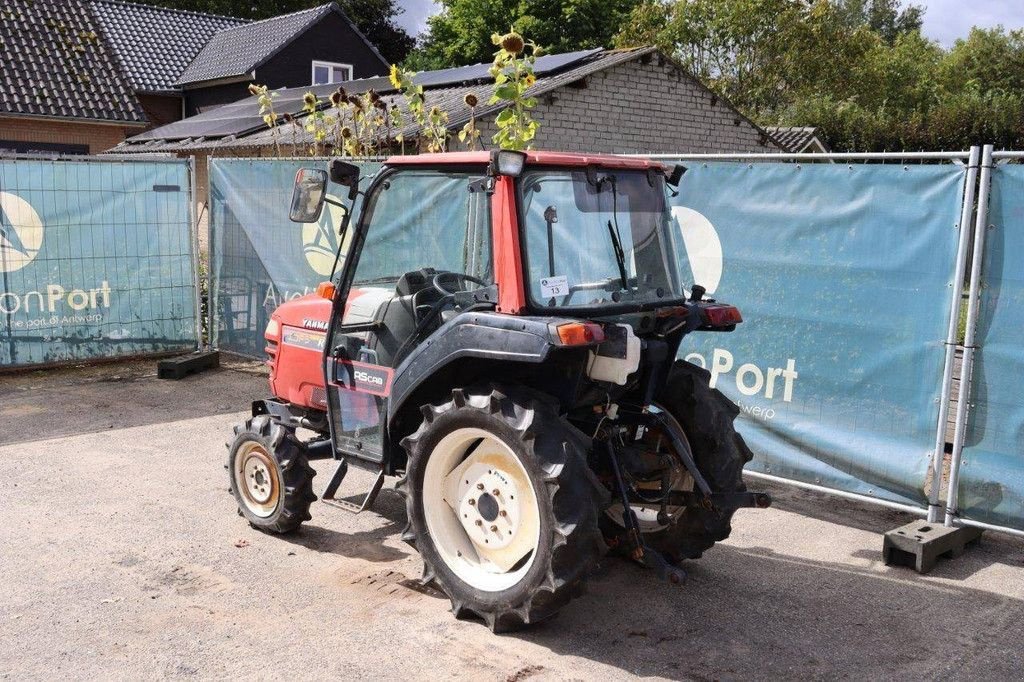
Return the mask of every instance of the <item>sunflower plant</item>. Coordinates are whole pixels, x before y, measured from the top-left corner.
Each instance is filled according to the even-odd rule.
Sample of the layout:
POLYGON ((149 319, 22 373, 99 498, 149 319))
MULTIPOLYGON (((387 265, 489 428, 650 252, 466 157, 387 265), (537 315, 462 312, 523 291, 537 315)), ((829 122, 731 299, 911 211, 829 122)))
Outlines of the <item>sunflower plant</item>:
POLYGON ((506 104, 494 121, 498 129, 492 139, 500 148, 520 151, 531 149, 539 126, 529 113, 537 105, 537 99, 526 94, 536 81, 534 66, 536 59, 542 52, 533 41, 527 41, 517 32, 511 30, 503 35, 492 34, 492 43, 499 48, 489 71, 495 82, 495 89, 487 105, 502 103, 506 104))
POLYGON ((257 101, 259 105, 259 112, 265 124, 270 128, 276 156, 280 157, 280 149, 277 126, 278 118, 273 106, 273 100, 277 97, 277 93, 270 90, 268 86, 253 83, 249 85, 248 90, 251 94, 257 97, 257 101))

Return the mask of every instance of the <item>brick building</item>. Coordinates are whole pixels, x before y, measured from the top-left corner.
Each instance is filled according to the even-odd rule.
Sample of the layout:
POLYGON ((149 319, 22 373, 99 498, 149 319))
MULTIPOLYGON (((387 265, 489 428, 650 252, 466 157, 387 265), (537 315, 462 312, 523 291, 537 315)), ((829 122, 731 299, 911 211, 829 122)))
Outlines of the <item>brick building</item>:
POLYGON ((5 0, 0 6, 0 153, 33 154, 96 154, 107 150, 132 135, 244 97, 249 83, 255 81, 275 87, 299 87, 384 74, 389 65, 334 2, 294 13, 255 22, 237 18, 163 8, 115 0, 5 0))
MULTIPOLYGON (((541 123, 536 148, 621 153, 691 152, 760 152, 780 150, 776 140, 678 65, 652 47, 616 50, 599 49, 541 57, 536 62, 537 81, 528 93, 540 100, 532 115, 541 123)), ((309 90, 325 101, 335 86, 279 90, 275 106, 278 114, 295 114, 295 123, 282 123, 272 132, 254 113, 258 105, 252 97, 229 106, 134 136, 116 148, 116 152, 168 152, 197 155, 264 156, 274 154, 274 137, 287 152, 292 141, 308 142, 301 111, 302 95, 309 90), (225 125, 230 118, 237 124, 225 125)), ((436 105, 449 114, 449 131, 459 129, 471 116, 463 96, 472 92, 481 104, 475 112, 485 146, 489 145, 502 104, 486 105, 493 91, 493 82, 487 74, 487 64, 417 74, 415 80, 424 86, 427 109, 436 105)), ((404 106, 402 97, 384 77, 350 81, 343 85, 349 94, 375 89, 389 105, 404 106)), ((407 140, 415 138, 421 131, 414 125, 401 131, 407 140)), ((453 138, 451 148, 459 147, 453 138)))

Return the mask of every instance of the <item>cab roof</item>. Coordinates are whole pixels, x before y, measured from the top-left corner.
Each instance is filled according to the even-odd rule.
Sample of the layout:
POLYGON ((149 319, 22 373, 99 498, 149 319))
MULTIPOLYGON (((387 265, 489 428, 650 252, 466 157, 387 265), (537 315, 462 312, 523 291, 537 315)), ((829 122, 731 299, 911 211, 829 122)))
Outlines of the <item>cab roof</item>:
MULTIPOLYGON (((597 166, 611 168, 667 170, 664 163, 644 158, 614 155, 541 151, 528 151, 526 166, 537 165, 578 167, 597 166)), ((392 156, 387 159, 386 164, 395 166, 482 165, 490 162, 491 151, 469 151, 463 152, 429 153, 425 154, 392 156)))

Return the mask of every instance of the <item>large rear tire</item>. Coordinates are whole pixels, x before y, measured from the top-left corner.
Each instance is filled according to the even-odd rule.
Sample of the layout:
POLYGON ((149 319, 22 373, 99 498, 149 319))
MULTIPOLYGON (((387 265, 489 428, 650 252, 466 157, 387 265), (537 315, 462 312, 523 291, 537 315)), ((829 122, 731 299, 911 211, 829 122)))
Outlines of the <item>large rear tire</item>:
MULTIPOLYGON (((752 453, 734 427, 734 420, 739 411, 735 404, 719 391, 709 386, 710 372, 690 363, 678 360, 672 367, 664 388, 656 399, 657 406, 674 419, 685 434, 698 469, 714 492, 740 492, 746 490, 742 475, 743 467, 752 458, 752 453)), ((676 515, 670 524, 656 522, 651 518, 658 509, 658 504, 648 505, 642 510, 634 503, 634 510, 641 518, 641 526, 646 544, 674 561, 698 558, 718 541, 725 540, 730 535, 733 509, 722 510, 691 506, 674 509, 676 515)), ((621 504, 616 503, 609 508, 602 520, 604 531, 620 547, 627 546, 622 541, 624 530, 621 524, 621 504)), ((681 480, 683 490, 694 490, 693 480, 687 473, 681 480)))
POLYGON ((422 554, 425 583, 433 582, 449 596, 455 616, 478 615, 495 631, 506 631, 548 618, 583 590, 585 580, 605 547, 597 525, 598 493, 585 461, 584 437, 560 417, 543 396, 521 389, 456 389, 447 403, 422 406, 424 419, 418 430, 402 442, 408 453, 407 475, 396 486, 406 497, 409 523, 402 537, 422 554))
MULTIPOLYGON (((677 361, 670 371, 669 377, 658 401, 681 425, 688 439, 697 467, 714 492, 741 492, 746 490, 742 475, 744 465, 752 459, 752 452, 735 429, 734 421, 739 412, 738 407, 721 392, 710 387, 710 372, 686 361, 677 361)), ((729 538, 734 509, 722 510, 699 507, 686 507, 676 523, 646 538, 652 546, 677 559, 695 559, 717 542, 729 538)))
POLYGON ((227 468, 230 479, 230 491, 236 499, 239 512, 254 527, 265 532, 286 533, 296 530, 303 521, 310 520, 309 507, 316 497, 312 490, 312 480, 316 472, 309 464, 304 450, 295 438, 294 430, 288 429, 263 414, 235 427, 236 438, 229 445, 227 468))

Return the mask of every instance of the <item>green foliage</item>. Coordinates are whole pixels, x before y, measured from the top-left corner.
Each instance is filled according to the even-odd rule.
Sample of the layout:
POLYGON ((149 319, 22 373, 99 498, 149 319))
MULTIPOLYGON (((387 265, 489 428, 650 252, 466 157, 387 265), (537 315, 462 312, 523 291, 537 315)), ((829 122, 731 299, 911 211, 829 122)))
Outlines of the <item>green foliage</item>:
POLYGON ((489 46, 489 39, 494 27, 512 24, 515 30, 530 37, 549 52, 562 52, 610 45, 613 37, 634 8, 639 5, 641 0, 440 0, 441 11, 428 19, 428 29, 418 48, 411 53, 405 65, 418 70, 438 69, 459 65, 489 62, 492 56, 489 46))
MULTIPOLYGON (((389 62, 401 62, 413 47, 415 40, 395 22, 403 10, 396 0, 338 0, 340 7, 354 23, 380 51, 389 62)), ((323 5, 326 0, 135 0, 144 4, 258 20, 323 5)))
POLYGON ((495 122, 498 129, 492 140, 502 149, 523 150, 530 149, 539 125, 528 112, 538 104, 536 98, 526 94, 535 82, 534 66, 538 51, 537 45, 531 41, 525 41, 520 34, 511 29, 506 35, 492 34, 491 42, 500 49, 494 53, 492 66, 489 71, 495 82, 495 89, 487 105, 502 103, 508 104, 496 117, 495 122))
POLYGON ((923 9, 915 6, 902 7, 900 0, 649 0, 635 9, 615 40, 618 46, 654 43, 740 109, 763 125, 819 126, 828 144, 836 151, 880 151, 960 149, 985 141, 1007 148, 1024 145, 1024 31, 976 30, 948 51, 919 34, 923 9))

